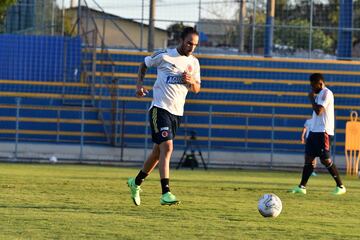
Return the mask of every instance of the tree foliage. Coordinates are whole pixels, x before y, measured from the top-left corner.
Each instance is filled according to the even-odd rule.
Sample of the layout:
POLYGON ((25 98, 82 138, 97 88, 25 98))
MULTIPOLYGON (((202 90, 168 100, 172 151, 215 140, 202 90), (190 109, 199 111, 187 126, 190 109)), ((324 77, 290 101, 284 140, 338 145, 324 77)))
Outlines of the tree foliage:
POLYGON ((3 18, 7 9, 8 9, 8 7, 15 3, 16 0, 1 0, 0 3, 0 17, 3 18))
POLYGON ((282 27, 275 28, 274 37, 274 42, 283 45, 296 49, 300 49, 309 50, 310 35, 311 37, 312 49, 319 49, 329 53, 334 53, 335 44, 336 44, 337 31, 332 30, 328 27, 332 27, 336 28, 338 26, 339 10, 339 0, 328 0, 328 2, 321 0, 313 0, 312 26, 313 26, 311 34, 310 33, 311 1, 305 0, 299 0, 289 1, 283 0, 276 2, 276 25, 281 26, 282 27))
POLYGON ((7 9, 13 4, 17 1, 15 0, 1 0, 0 3, 0 32, 3 32, 3 28, 4 20, 6 13, 7 9))
MULTIPOLYGON (((288 48, 297 49, 308 51, 310 47, 309 44, 311 41, 311 50, 320 49, 327 53, 334 54, 337 42, 340 6, 340 0, 276 0, 275 11, 274 44, 278 44, 288 48), (312 19, 312 28, 310 25, 310 19, 312 19), (313 11, 311 16, 311 8, 313 11)), ((255 49, 261 49, 264 45, 264 37, 266 17, 266 6, 267 0, 257 0, 256 15, 254 19, 254 8, 253 1, 247 1, 247 12, 244 23, 246 25, 244 33, 245 39, 245 49, 251 50, 253 43, 255 49)), ((360 31, 356 30, 360 28, 360 0, 353 0, 353 41, 360 41, 360 31)), ((237 28, 227 30, 231 40, 231 46, 237 46, 239 39, 239 32, 237 28)), ((238 1, 234 1, 232 7, 238 7, 238 1)), ((226 15, 218 17, 218 19, 226 19, 226 15)), ((217 12, 222 12, 222 9, 217 12)))
MULTIPOLYGON (((310 27, 309 29, 310 23, 306 20, 297 19, 289 21, 289 27, 285 29, 283 28, 276 28, 274 35, 274 43, 290 47, 296 49, 308 49, 309 47, 310 27)), ((312 31, 312 49, 320 49, 326 52, 331 52, 332 48, 334 44, 334 40, 322 30, 317 28, 312 31)))
POLYGON ((181 33, 185 27, 189 27, 185 25, 184 26, 183 22, 179 22, 181 23, 175 23, 170 25, 167 29, 168 34, 169 38, 168 45, 175 45, 179 42, 181 33))

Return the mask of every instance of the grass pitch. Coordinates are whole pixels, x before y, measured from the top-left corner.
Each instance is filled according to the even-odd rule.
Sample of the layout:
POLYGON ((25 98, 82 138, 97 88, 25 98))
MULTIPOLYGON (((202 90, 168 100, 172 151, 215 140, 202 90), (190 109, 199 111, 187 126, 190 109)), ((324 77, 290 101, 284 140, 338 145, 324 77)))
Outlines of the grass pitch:
POLYGON ((290 194, 286 192, 300 181, 300 173, 228 170, 171 170, 171 190, 183 202, 177 206, 161 206, 159 202, 160 194, 160 186, 157 170, 143 183, 142 205, 138 207, 134 206, 130 198, 126 182, 127 177, 136 175, 139 169, 70 165, 4 164, 0 164, 0 239, 214 239, 360 239, 359 221, 360 211, 360 179, 343 177, 348 193, 342 196, 334 196, 330 194, 334 187, 334 182, 329 174, 324 173, 310 179, 308 186, 308 195, 302 196, 290 194), (262 217, 257 210, 257 202, 261 195, 270 192, 277 194, 282 200, 283 210, 279 217, 273 219, 262 217))

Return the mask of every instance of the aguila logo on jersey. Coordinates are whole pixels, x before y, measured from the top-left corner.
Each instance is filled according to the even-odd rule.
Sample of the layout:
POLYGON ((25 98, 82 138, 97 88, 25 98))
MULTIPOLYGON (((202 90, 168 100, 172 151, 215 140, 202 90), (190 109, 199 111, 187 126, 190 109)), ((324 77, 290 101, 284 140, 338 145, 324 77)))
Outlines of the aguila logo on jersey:
POLYGON ((174 76, 167 76, 166 81, 167 84, 183 84, 183 82, 182 75, 176 75, 174 76))

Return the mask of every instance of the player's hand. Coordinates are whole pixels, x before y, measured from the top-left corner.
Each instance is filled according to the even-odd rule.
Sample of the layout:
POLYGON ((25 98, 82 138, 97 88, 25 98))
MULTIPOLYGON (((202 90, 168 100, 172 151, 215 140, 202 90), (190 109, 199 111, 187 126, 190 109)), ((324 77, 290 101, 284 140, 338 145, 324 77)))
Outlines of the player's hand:
POLYGON ((302 135, 301 139, 301 143, 304 144, 305 144, 305 139, 302 135))
POLYGON ((308 98, 311 100, 313 100, 315 97, 315 92, 314 91, 310 91, 308 94, 308 98))
POLYGON ((148 90, 147 90, 141 85, 137 85, 136 88, 136 97, 138 97, 138 98, 146 96, 148 94, 148 90))
POLYGON ((191 85, 195 84, 195 80, 191 77, 193 76, 187 72, 183 72, 182 76, 183 82, 183 83, 187 85, 191 85))

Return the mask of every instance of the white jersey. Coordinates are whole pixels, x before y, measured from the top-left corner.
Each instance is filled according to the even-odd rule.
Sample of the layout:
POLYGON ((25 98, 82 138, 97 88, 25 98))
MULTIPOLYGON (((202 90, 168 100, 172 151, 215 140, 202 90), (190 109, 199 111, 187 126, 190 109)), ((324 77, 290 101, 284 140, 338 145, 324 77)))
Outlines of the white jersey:
POLYGON ((325 132, 329 135, 333 136, 334 134, 334 97, 332 91, 325 87, 320 91, 315 100, 316 104, 320 105, 324 107, 324 112, 319 115, 317 115, 313 110, 311 129, 312 132, 325 132))
POLYGON ((182 74, 185 71, 191 74, 194 79, 199 83, 201 82, 200 77, 200 67, 198 59, 191 55, 189 56, 183 56, 178 53, 177 49, 166 49, 166 50, 154 53, 152 56, 145 57, 145 63, 147 67, 157 67, 157 78, 153 87, 153 100, 151 106, 155 106, 166 110, 174 115, 181 116, 183 115, 186 96, 188 92, 187 86, 183 83, 182 74))
POLYGON ((304 124, 304 128, 306 128, 306 133, 305 138, 307 139, 309 135, 310 129, 311 129, 312 119, 307 119, 304 124))

